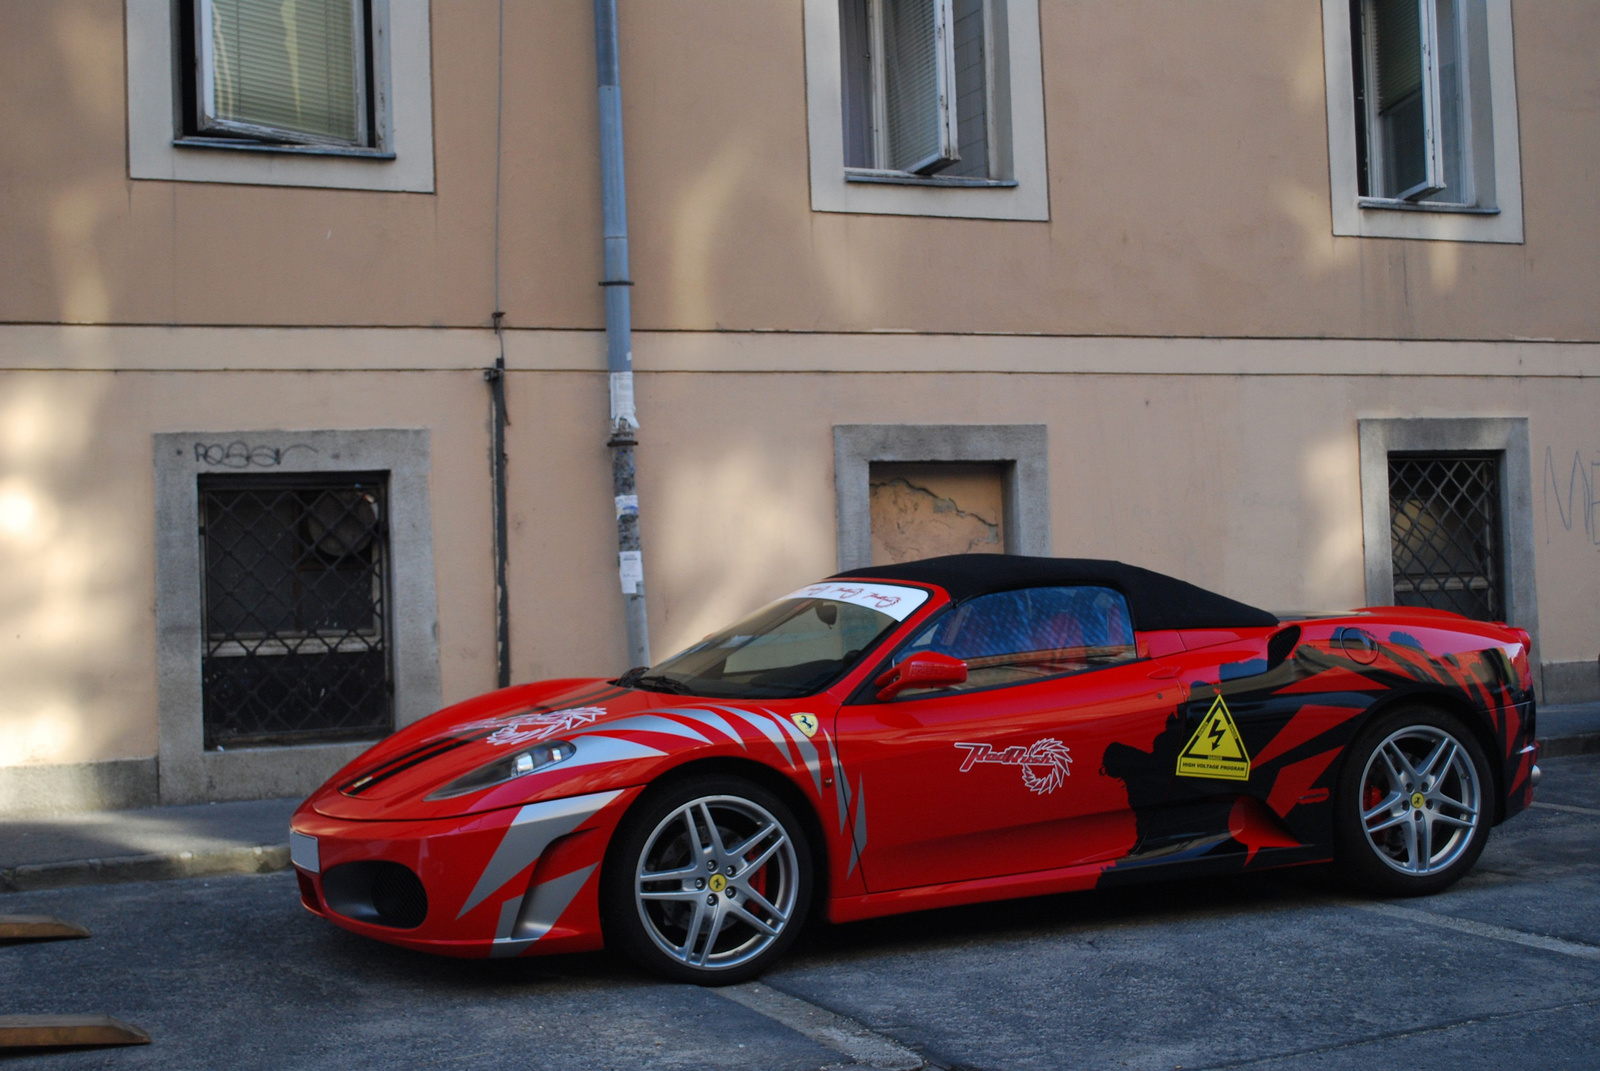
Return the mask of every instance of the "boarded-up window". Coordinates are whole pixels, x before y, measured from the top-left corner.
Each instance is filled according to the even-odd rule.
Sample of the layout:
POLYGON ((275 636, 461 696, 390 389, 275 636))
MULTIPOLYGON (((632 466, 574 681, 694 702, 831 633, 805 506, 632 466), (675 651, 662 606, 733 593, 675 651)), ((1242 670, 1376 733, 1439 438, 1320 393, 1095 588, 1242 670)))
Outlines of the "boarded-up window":
POLYGON ((872 563, 878 565, 957 553, 1005 553, 1004 514, 1004 472, 1002 466, 970 463, 919 464, 874 462, 869 468, 872 563))

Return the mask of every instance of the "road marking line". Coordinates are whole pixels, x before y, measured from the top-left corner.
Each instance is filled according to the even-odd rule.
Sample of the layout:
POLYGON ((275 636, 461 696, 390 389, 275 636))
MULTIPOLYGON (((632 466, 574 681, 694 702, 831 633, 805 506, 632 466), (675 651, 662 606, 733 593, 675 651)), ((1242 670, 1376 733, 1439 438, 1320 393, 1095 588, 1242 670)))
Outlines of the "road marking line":
POLYGON ((1387 903, 1350 903, 1357 909, 1402 920, 1426 924, 1486 938, 1508 942, 1585 959, 1600 960, 1600 946, 1527 932, 1514 929, 1387 903))
POLYGON ((756 982, 752 982, 712 990, 718 995, 746 1007, 862 1064, 883 1071, 913 1071, 930 1066, 920 1055, 855 1020, 836 1014, 804 1000, 756 982))
POLYGON ((1553 810, 1562 812, 1580 814, 1592 816, 1600 816, 1600 809, 1588 808, 1579 806, 1558 804, 1542 802, 1535 802, 1530 805, 1536 808, 1553 810))

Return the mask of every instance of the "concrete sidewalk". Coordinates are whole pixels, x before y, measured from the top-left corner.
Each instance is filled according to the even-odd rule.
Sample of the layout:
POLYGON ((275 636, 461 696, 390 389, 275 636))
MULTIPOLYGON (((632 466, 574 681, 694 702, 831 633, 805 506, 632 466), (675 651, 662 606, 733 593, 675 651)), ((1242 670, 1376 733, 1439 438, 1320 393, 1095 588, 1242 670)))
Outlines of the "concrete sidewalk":
POLYGON ((1568 755, 1600 752, 1600 702, 1538 707, 1536 725, 1542 756, 1552 758, 1568 755))
MULTIPOLYGON (((300 800, 298 798, 177 806, 0 821, 0 891, 21 891, 84 884, 152 880, 232 873, 258 873, 285 869, 290 865, 287 841, 288 821, 300 800)), ((1599 702, 1540 708, 1537 723, 1543 758, 1600 752, 1600 706, 1599 702)))
POLYGON ((154 880, 228 873, 253 873, 280 870, 289 866, 287 835, 289 818, 300 802, 298 798, 158 807, 0 821, 0 891, 21 891, 91 883, 154 880))

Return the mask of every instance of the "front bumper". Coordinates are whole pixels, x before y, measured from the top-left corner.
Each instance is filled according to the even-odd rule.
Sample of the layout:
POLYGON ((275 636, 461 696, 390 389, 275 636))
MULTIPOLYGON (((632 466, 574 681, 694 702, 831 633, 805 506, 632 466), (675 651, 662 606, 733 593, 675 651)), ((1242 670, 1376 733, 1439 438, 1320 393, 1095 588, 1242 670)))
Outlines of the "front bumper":
POLYGON ((1530 698, 1524 702, 1511 707, 1501 723, 1501 738, 1504 742, 1504 757, 1501 775, 1505 791, 1502 820, 1519 813, 1531 804, 1534 790, 1539 778, 1537 762, 1540 750, 1536 736, 1536 703, 1530 698))
POLYGON ((316 811, 309 800, 291 820, 291 850, 305 907, 347 930, 404 947, 463 957, 507 956, 590 950, 602 947, 597 894, 600 866, 616 823, 642 789, 634 787, 548 801, 452 819, 364 821, 331 818, 316 811))

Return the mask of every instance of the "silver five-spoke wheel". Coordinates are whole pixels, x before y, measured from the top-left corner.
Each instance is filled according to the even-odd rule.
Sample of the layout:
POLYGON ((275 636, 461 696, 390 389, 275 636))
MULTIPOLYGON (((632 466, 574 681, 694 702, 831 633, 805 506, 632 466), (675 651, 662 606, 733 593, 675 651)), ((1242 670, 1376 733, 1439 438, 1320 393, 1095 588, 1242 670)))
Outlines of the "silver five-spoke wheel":
POLYGON ((1349 877, 1373 891, 1391 895, 1415 895, 1438 891, 1458 879, 1475 863, 1495 819, 1494 784, 1482 746, 1463 722, 1454 715, 1430 707, 1408 705, 1377 715, 1351 745, 1339 781, 1335 825, 1337 853, 1349 877))
POLYGON ((733 796, 708 796, 689 801, 662 820, 651 835, 635 871, 635 893, 638 912, 649 936, 663 952, 687 965, 704 968, 732 968, 755 958, 780 936, 793 911, 797 896, 797 860, 792 842, 774 816, 754 802, 733 796))
POLYGON ((1461 857, 1482 819, 1483 793, 1478 783, 1478 774, 1460 741, 1434 725, 1412 725, 1389 735, 1367 761, 1362 778, 1362 827, 1378 858, 1404 874, 1436 874, 1461 857))
POLYGON ((686 781, 649 795, 627 816, 609 852, 604 885, 607 937, 647 967, 676 979, 722 985, 756 975, 781 953, 803 923, 811 891, 811 860, 806 838, 789 805, 763 787, 737 778, 708 777, 686 781))
POLYGON ((1447 869, 1464 853, 1481 820, 1482 794, 1477 772, 1462 744, 1445 730, 1432 726, 1411 726, 1390 734, 1369 757, 1362 781, 1362 824, 1369 842, 1381 860, 1405 875, 1432 875, 1447 869))

